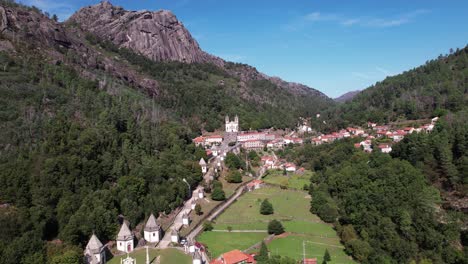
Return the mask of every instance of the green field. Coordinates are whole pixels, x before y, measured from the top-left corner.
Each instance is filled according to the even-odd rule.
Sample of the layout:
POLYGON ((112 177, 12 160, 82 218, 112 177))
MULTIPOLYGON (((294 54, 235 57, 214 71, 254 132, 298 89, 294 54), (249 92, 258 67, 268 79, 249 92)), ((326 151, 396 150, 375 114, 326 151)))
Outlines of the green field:
POLYGON ((304 171, 306 172, 302 175, 294 174, 283 175, 283 171, 279 170, 269 170, 266 175, 262 179, 267 183, 275 185, 283 185, 287 184, 287 187, 291 189, 302 190, 303 190, 304 185, 310 185, 310 179, 313 174, 313 172, 309 171, 304 171))
POLYGON ((206 245, 207 245, 209 253, 210 253, 212 258, 217 257, 223 253, 227 252, 234 249, 244 250, 265 238, 269 234, 265 233, 252 233, 218 232, 203 232, 196 240, 206 245))
MULTIPOLYGON (((160 264, 189 264, 193 262, 191 257, 176 249, 167 249, 163 250, 149 249, 149 253, 150 261, 155 262, 156 258, 160 255, 160 264)), ((130 254, 131 257, 136 259, 136 264, 142 263, 146 263, 146 249, 141 249, 130 254)), ((122 258, 126 258, 126 254, 121 256, 116 256, 107 262, 109 264, 120 264, 122 258)))
POLYGON ((309 235, 305 236, 297 235, 291 235, 283 238, 275 239, 268 244, 268 248, 273 255, 277 255, 288 256, 295 259, 301 259, 303 255, 303 241, 305 241, 305 252, 307 258, 318 258, 318 263, 322 263, 323 256, 326 249, 328 249, 332 259, 329 263, 357 263, 344 253, 343 248, 339 243, 339 239, 335 236, 335 238, 322 238, 309 235))
MULTIPOLYGON (((214 230, 225 230, 230 227, 234 230, 267 230, 267 225, 270 220, 277 219, 282 222, 287 233, 285 237, 276 238, 267 245, 272 254, 278 254, 292 257, 299 260, 302 255, 302 241, 306 241, 306 252, 308 257, 317 257, 320 264, 326 248, 331 253, 332 263, 354 263, 345 253, 337 235, 332 226, 321 221, 317 216, 310 213, 310 198, 305 191, 283 190, 277 187, 265 187, 254 191, 244 194, 221 215, 216 220, 214 224, 214 230), (260 203, 265 198, 269 199, 274 209, 274 214, 265 216, 259 213, 260 203)), ((227 251, 235 249, 245 250, 266 236, 266 233, 238 233, 216 232, 212 231, 204 233, 197 239, 208 246, 208 250, 215 256, 227 251)))

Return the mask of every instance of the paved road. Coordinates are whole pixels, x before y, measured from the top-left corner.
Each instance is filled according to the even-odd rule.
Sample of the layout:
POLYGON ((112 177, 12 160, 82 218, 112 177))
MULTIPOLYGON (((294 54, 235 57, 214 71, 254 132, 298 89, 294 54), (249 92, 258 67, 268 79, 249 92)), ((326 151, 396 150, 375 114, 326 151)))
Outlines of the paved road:
MULTIPOLYGON (((234 195, 231 196, 224 204, 214 211, 210 212, 210 214, 207 218, 208 221, 212 221, 214 219, 228 207, 239 197, 241 196, 244 190, 244 188, 239 188, 234 195)), ((187 236, 187 240, 190 241, 195 241, 195 237, 202 231, 203 231, 203 225, 199 225, 199 226, 191 231, 187 236)))
MULTIPOLYGON (((183 209, 177 214, 172 225, 166 231, 164 236, 156 247, 163 249, 168 247, 171 242, 171 236, 172 230, 179 230, 182 226, 182 217, 185 212, 187 212, 188 213, 191 209, 191 205, 193 200, 199 198, 191 196, 193 197, 184 203, 183 209)), ((193 192, 198 192, 202 187, 200 186, 193 192)))

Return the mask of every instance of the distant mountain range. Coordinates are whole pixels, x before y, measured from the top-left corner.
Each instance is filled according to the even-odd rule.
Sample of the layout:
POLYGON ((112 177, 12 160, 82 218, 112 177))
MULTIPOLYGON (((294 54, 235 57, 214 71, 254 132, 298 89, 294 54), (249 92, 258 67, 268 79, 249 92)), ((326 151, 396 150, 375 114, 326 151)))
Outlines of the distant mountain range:
POLYGON ((334 99, 336 101, 341 103, 352 100, 357 94, 361 92, 360 90, 354 90, 356 91, 351 91, 344 94, 334 99))

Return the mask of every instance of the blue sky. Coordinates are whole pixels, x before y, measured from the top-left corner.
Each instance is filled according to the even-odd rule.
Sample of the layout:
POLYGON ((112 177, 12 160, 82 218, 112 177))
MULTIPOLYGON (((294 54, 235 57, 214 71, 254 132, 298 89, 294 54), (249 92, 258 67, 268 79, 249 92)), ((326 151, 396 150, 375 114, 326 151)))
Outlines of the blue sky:
MULTIPOLYGON (((390 1, 360 0, 355 1, 323 0, 224 0, 113 0, 112 3, 130 10, 152 10, 171 9, 190 31, 205 51, 232 61, 246 63, 269 75, 278 76, 288 81, 300 82, 317 89, 332 97, 357 89, 363 89, 383 79, 387 76, 397 74, 422 64, 426 61, 448 52, 450 48, 464 47, 468 42, 468 1, 460 0, 443 1, 437 0, 394 0, 390 1)), ((62 21, 82 6, 99 3, 95 0, 20 0, 24 3, 37 6, 50 13, 57 13, 62 21)))

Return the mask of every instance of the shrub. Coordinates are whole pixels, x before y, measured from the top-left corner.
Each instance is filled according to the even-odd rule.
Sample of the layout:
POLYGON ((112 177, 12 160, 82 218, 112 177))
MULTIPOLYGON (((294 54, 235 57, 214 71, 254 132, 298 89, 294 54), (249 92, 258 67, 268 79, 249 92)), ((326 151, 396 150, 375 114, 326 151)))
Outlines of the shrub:
POLYGON ((275 220, 270 221, 268 225, 268 233, 271 234, 279 235, 283 233, 284 233, 284 228, 280 221, 279 221, 275 219, 275 220))
POLYGON ((267 200, 269 199, 266 199, 261 203, 260 212, 263 215, 269 215, 274 213, 274 210, 272 204, 267 200))

